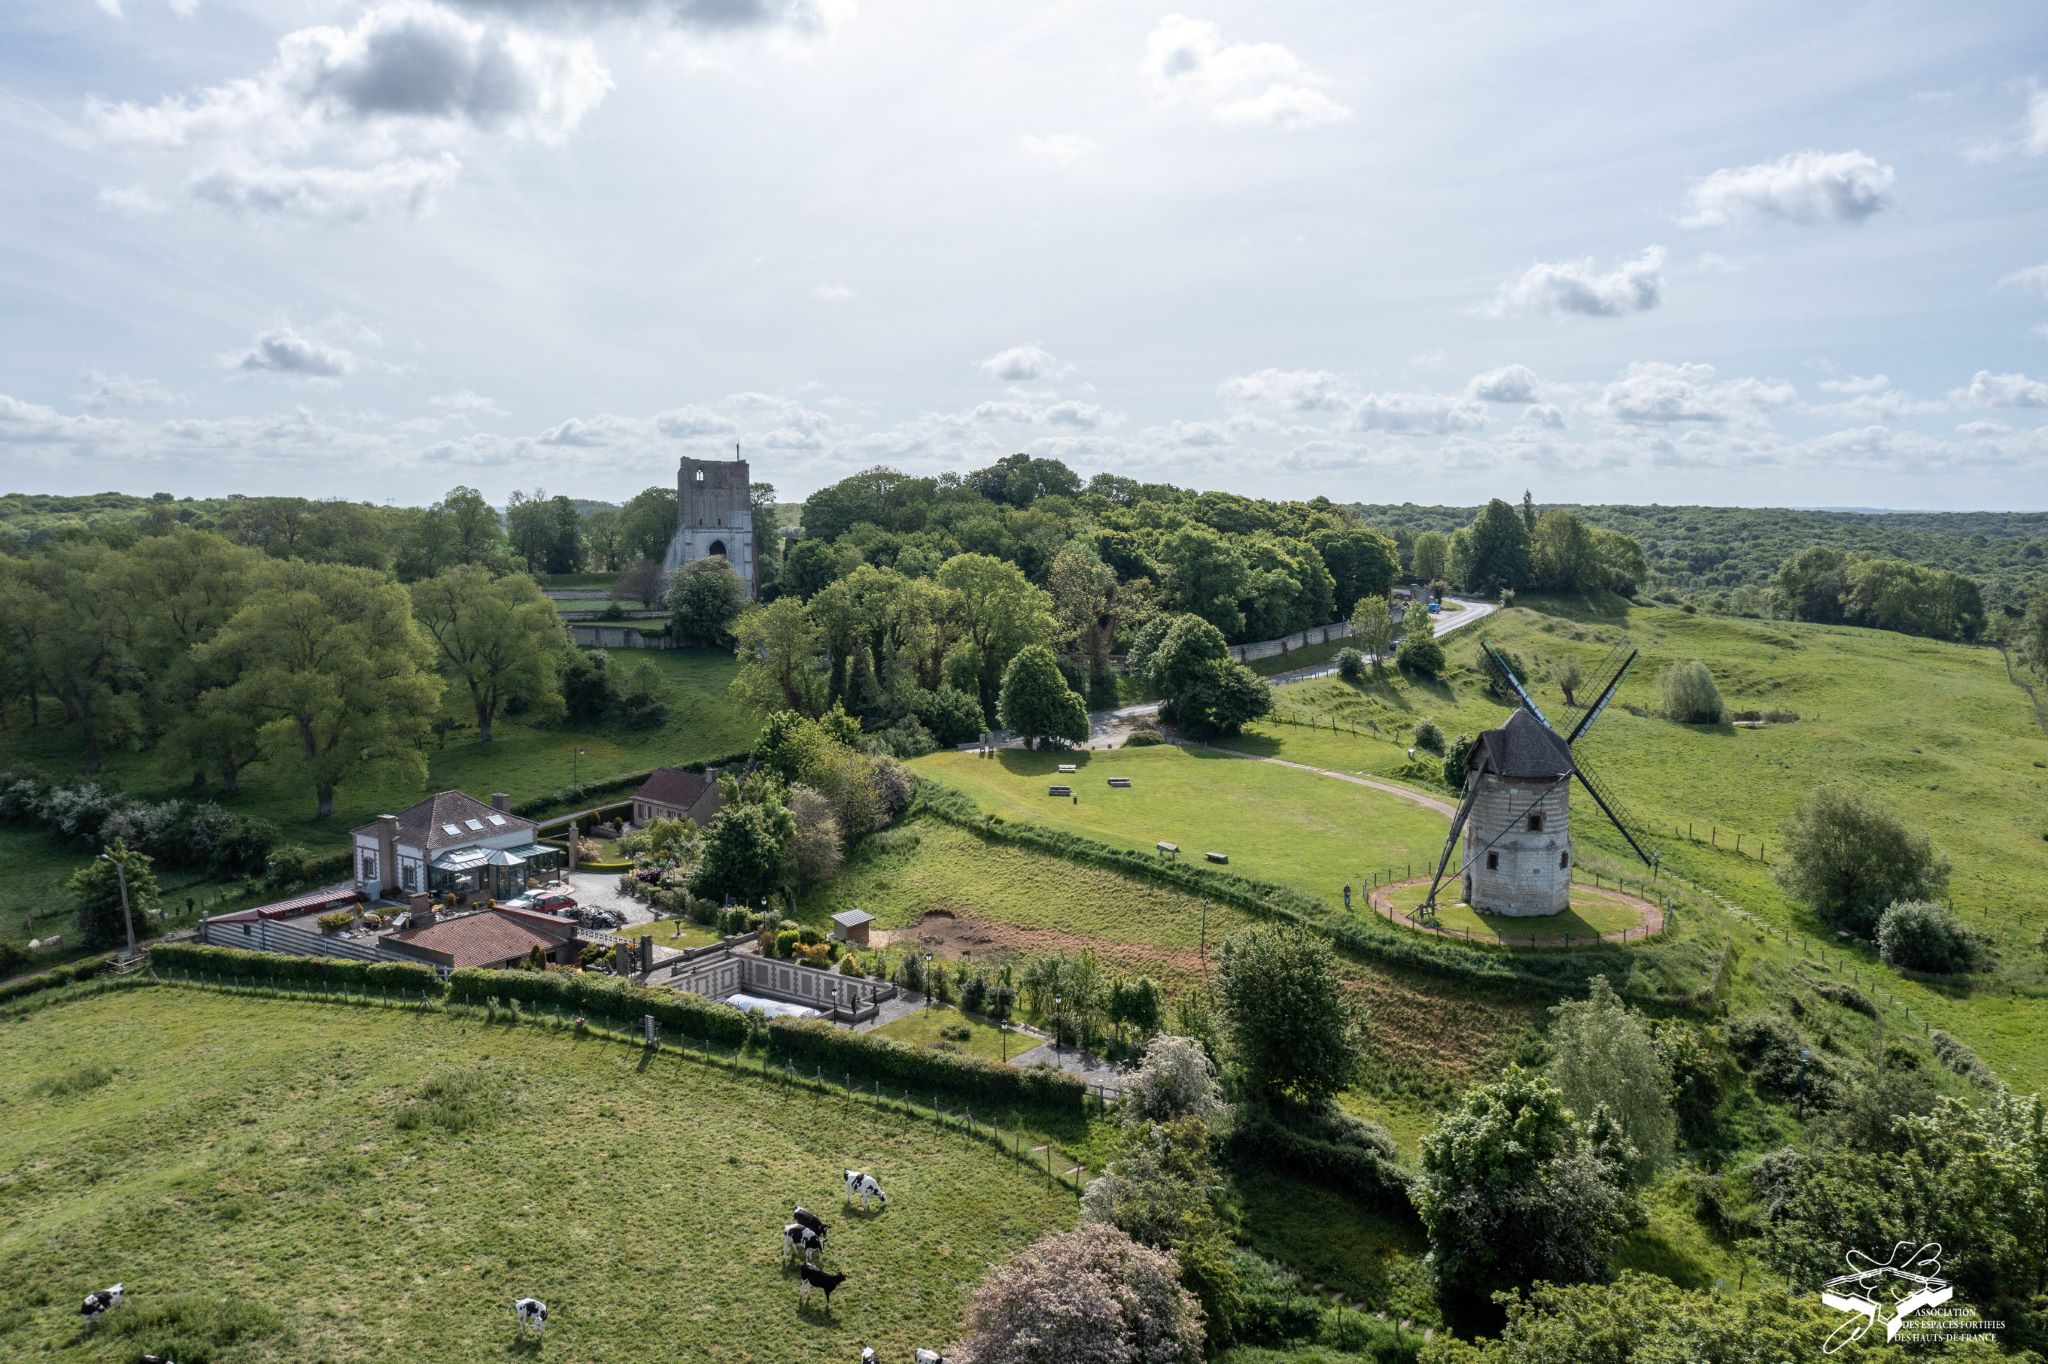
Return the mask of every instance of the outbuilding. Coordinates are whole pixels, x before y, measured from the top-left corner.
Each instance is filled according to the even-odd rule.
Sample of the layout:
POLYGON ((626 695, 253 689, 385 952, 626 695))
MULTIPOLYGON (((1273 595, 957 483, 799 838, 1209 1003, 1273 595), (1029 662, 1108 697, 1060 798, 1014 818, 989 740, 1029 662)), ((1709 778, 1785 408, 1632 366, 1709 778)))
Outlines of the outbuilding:
POLYGON ((874 917, 871 913, 859 910, 847 910, 831 916, 833 927, 829 935, 834 939, 855 946, 865 948, 870 944, 870 930, 874 917))

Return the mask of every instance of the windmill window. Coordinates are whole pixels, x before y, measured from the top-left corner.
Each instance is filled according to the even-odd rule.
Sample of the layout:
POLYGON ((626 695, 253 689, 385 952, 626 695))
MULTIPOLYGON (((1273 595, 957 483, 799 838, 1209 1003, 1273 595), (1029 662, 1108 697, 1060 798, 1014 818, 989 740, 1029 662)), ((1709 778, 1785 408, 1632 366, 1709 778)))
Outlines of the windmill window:
POLYGON ((1544 816, 1540 813, 1530 813, 1527 818, 1527 831, 1532 832, 1542 832, 1544 827, 1544 816))
POLYGON ((1559 862, 1558 864, 1560 869, 1568 869, 1570 865, 1569 852, 1565 851, 1560 853, 1559 862))
POLYGON ((1499 866, 1499 853, 1490 851, 1487 855, 1487 870, 1497 870, 1499 866))

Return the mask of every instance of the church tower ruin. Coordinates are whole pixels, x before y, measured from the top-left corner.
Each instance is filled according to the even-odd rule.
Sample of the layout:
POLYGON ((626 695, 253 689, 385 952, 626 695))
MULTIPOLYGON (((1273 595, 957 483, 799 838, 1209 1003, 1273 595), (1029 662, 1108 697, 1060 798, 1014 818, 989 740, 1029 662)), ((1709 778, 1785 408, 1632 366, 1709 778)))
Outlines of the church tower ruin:
POLYGON ((664 560, 665 574, 710 555, 723 557, 746 586, 750 597, 758 597, 749 464, 737 457, 731 462, 681 458, 678 476, 678 505, 676 529, 664 560))

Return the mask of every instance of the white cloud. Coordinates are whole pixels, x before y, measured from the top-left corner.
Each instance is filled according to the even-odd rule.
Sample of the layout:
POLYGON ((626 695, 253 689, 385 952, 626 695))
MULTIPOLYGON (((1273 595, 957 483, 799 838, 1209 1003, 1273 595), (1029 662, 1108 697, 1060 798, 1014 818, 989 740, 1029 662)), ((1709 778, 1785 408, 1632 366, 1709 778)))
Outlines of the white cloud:
POLYGON ((820 283, 814 287, 813 293, 818 299, 826 301, 844 301, 854 297, 854 290, 842 283, 820 283))
POLYGON ((1523 414, 1523 422, 1529 425, 1553 429, 1563 429, 1566 425, 1564 414, 1558 406, 1547 403, 1536 403, 1528 407, 1523 414))
POLYGON ((74 396, 74 400, 89 410, 99 410, 109 407, 162 405, 176 401, 177 395, 162 384, 152 379, 132 377, 125 374, 108 374, 96 370, 87 372, 85 378, 88 388, 74 396))
POLYGON ((1029 403, 1015 400, 985 401, 971 410, 969 417, 974 422, 988 424, 1001 424, 1005 423, 1028 424, 1034 420, 1037 411, 1029 403))
POLYGON ((1653 309, 1661 303, 1665 250, 1654 244, 1632 260, 1623 261, 1605 273, 1599 271, 1592 257, 1532 265, 1520 277, 1503 283, 1493 301, 1482 312, 1497 317, 1536 313, 1564 312, 1603 317, 1653 309))
POLYGON ((2048 407, 2048 381, 2033 379, 2022 373, 1995 374, 1987 371, 1978 371, 1962 396, 1975 405, 2035 408, 2048 407))
POLYGON ((1810 406, 1807 410, 1814 415, 1872 421, 1893 421, 1908 417, 1930 415, 1948 410, 1949 403, 1938 399, 1916 400, 1902 390, 1894 388, 1886 375, 1864 377, 1850 376, 1819 381, 1818 387, 1827 392, 1844 395, 1844 401, 1810 406))
POLYGON ((1660 361, 1631 363, 1619 378, 1605 386, 1593 408, 1601 414, 1634 425, 1665 425, 1691 423, 1722 424, 1738 419, 1759 419, 1764 411, 1785 406, 1796 400, 1793 385, 1743 378, 1714 383, 1714 366, 1699 363, 1675 364, 1660 361))
POLYGON ((1296 413, 1343 410, 1352 404, 1351 385, 1337 374, 1321 370, 1286 371, 1270 368, 1249 374, 1227 378, 1218 389, 1226 400, 1239 405, 1296 413))
POLYGON ((978 363, 980 368, 989 378, 1010 382, 1037 381, 1061 377, 1072 372, 1073 366, 1053 355, 1034 341, 1004 349, 978 363))
POLYGON ((738 423, 728 417, 703 407, 691 405, 657 414, 653 420, 655 429, 663 436, 680 439, 732 434, 738 431, 738 423))
POLYGON ((1048 425, 1063 426, 1086 429, 1092 429, 1111 420, 1101 406, 1073 401, 1064 401, 1050 405, 1039 414, 1039 420, 1048 425))
POLYGON ((1859 222, 1888 207, 1896 172, 1861 151, 1826 153, 1810 150, 1791 154, 1770 162, 1713 172, 1690 188, 1682 221, 1688 227, 1717 227, 1745 221, 1770 220, 1807 224, 1831 221, 1859 222))
POLYGON ((1496 403, 1529 403, 1536 401, 1538 386, 1537 376, 1528 367, 1518 364, 1511 364, 1474 377, 1468 385, 1467 392, 1473 398, 1496 403))
POLYGON ((1352 408, 1348 424, 1353 429, 1363 431, 1425 432, 1440 433, 1476 429, 1485 424, 1484 410, 1475 403, 1451 395, 1398 393, 1365 393, 1352 408))
POLYGON ((2010 272, 1998 280, 1999 287, 2036 293, 2048 299, 2048 262, 2010 272))
POLYGON ((1101 147, 1093 140, 1083 134, 1022 135, 1019 139, 1019 151, 1027 159, 1051 165, 1066 165, 1097 154, 1101 147))
POLYGON ((418 217, 430 210, 437 195, 459 175, 460 167, 452 156, 432 161, 402 158, 363 168, 324 166, 294 167, 267 165, 218 168, 195 175, 184 187, 187 197, 238 216, 277 216, 348 222, 384 216, 418 217))
POLYGON ((1891 380, 1886 376, 1881 374, 1867 377, 1849 376, 1819 380, 1818 387, 1826 392, 1851 395, 1878 393, 1891 389, 1891 380))
POLYGON ((347 350, 300 334, 288 325, 282 325, 259 335, 253 347, 233 362, 235 367, 244 371, 277 373, 324 379, 342 378, 356 369, 356 358, 347 350))
POLYGON ((428 401, 431 406, 454 414, 482 416, 503 416, 507 413, 490 398, 470 390, 460 390, 430 397, 428 401))
POLYGON ((571 24, 605 20, 651 20, 701 34, 754 29, 786 28, 803 33, 829 26, 840 6, 828 0, 451 0, 460 8, 506 15, 520 19, 571 24))
POLYGON ((1977 420, 1958 424, 1955 429, 1959 435, 1972 438, 1996 437, 2010 434, 2014 428, 2006 424, 1993 421, 1977 420))
POLYGON ((1226 43, 1217 24, 1172 13, 1161 20, 1148 37, 1140 69, 1153 96, 1164 104, 1202 108, 1218 123, 1273 126, 1294 130, 1351 119, 1354 112, 1323 92, 1328 82, 1282 44, 1272 43, 1226 43))

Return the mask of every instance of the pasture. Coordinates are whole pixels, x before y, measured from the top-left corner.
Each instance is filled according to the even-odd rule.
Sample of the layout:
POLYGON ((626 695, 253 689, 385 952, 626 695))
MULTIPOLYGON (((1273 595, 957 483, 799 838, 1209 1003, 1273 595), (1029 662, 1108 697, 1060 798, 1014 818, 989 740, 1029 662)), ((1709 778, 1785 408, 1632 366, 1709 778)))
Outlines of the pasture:
POLYGON ((934 753, 911 764, 914 771, 965 792, 986 812, 1070 831, 1112 846, 1150 854, 1159 840, 1178 843, 1181 860, 1200 867, 1208 850, 1226 853, 1232 873, 1305 891, 1333 907, 1342 905, 1342 886, 1359 882, 1366 869, 1432 863, 1440 850, 1446 825, 1444 815, 1396 795, 1201 748, 1159 747, 1065 753, 1002 749, 993 760, 957 751, 934 753), (1070 783, 1080 801, 1045 794, 1054 783, 1070 783), (1128 790, 1107 787, 1111 776, 1132 778, 1128 790), (1074 775, 1056 773, 1063 761, 1077 765, 1074 775))
POLYGON ((966 1293, 987 1266, 1074 1217, 1074 1198, 987 1145, 923 1121, 591 1037, 459 1018, 162 988, 119 991, 49 1006, 0 1031, 0 1358, 130 1361, 146 1350, 227 1364, 310 1359, 460 1361, 517 1355, 510 1299, 532 1293, 551 1308, 543 1357, 595 1361, 682 1359, 840 1364, 869 1342, 893 1359, 952 1337, 966 1293), (794 1276, 779 1269, 779 1229, 798 1200, 832 1224, 827 1265, 851 1273, 830 1314, 798 1311, 794 1276), (893 1198, 888 1211, 865 1217, 841 1208, 841 1168, 877 1171, 893 1198), (89 1339, 76 1324, 78 1299, 118 1279, 128 1298, 89 1339))

